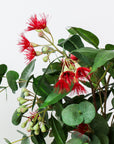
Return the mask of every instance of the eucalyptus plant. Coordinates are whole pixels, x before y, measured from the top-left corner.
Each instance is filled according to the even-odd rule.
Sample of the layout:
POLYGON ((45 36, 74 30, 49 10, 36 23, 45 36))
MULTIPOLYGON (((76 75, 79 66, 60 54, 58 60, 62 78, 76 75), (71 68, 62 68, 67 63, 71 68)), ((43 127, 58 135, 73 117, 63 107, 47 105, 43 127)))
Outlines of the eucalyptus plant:
POLYGON ((67 38, 60 38, 56 45, 52 34, 48 26, 47 20, 47 16, 43 13, 38 20, 37 15, 31 16, 27 24, 28 24, 25 33, 20 34, 20 39, 18 43, 20 48, 20 52, 24 53, 27 65, 24 69, 21 74, 13 70, 8 70, 8 66, 5 64, 0 64, 0 92, 9 88, 11 89, 12 93, 16 93, 18 89, 21 89, 20 97, 17 98, 19 105, 14 112, 12 119, 12 123, 17 126, 19 123, 22 128, 26 129, 27 133, 26 134, 18 130, 18 132, 22 134, 22 139, 15 141, 11 142, 5 138, 6 143, 11 144, 21 141, 21 144, 30 144, 30 138, 34 144, 47 144, 45 137, 52 137, 52 142, 49 144, 114 144, 114 96, 114 80, 113 82, 114 74, 114 44, 106 44, 104 48, 99 48, 99 40, 97 36, 91 32, 87 30, 81 28, 75 27, 70 27, 67 29, 69 37, 67 38), (30 42, 25 35, 31 31, 33 31, 39 35, 37 36, 45 41, 45 44, 30 42), (47 63, 47 67, 42 68, 43 75, 39 75, 39 71, 37 70, 40 68, 36 62, 38 57, 42 56, 43 57, 42 61, 47 63), (110 110, 108 107, 108 102, 111 102, 112 107, 110 110), (7 83, 5 87, 3 77, 7 79, 7 83), (89 47, 85 46, 84 41, 88 42, 89 47), (35 67, 38 69, 35 71, 35 67), (70 134, 70 138, 68 137, 70 134))

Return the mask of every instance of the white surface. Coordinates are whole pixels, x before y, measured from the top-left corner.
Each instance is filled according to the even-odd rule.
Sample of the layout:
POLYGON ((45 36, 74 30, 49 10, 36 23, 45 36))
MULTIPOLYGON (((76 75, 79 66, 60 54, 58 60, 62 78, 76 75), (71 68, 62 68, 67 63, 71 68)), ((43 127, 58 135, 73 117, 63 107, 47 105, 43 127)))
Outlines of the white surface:
MULTIPOLYGON (((15 70, 21 72, 25 66, 24 60, 24 56, 19 53, 19 47, 17 46, 19 35, 26 27, 26 23, 29 17, 33 14, 38 14, 43 12, 49 14, 50 18, 49 19, 48 24, 56 40, 60 38, 65 38, 69 35, 65 28, 68 26, 72 26, 81 27, 90 31, 94 33, 99 37, 100 41, 100 47, 104 47, 106 43, 110 43, 114 44, 114 7, 113 0, 56 0, 58 1, 50 0, 5 0, 0 3, 0 63, 4 63, 8 65, 10 70, 15 70)), ((0 93, 0 144, 5 144, 3 138, 5 137, 12 141, 16 140, 22 136, 16 132, 16 128, 17 129, 21 130, 20 127, 16 127, 11 124, 11 120, 12 114, 19 104, 16 100, 18 94, 13 95, 9 89, 8 94, 8 100, 6 101, 5 97, 5 93, 0 93)), ((42 66, 41 60, 39 60, 38 64, 38 73, 41 73, 40 67, 42 66)), ((50 142, 47 143, 50 144, 50 142)), ((32 38, 35 39, 37 38, 32 38)))

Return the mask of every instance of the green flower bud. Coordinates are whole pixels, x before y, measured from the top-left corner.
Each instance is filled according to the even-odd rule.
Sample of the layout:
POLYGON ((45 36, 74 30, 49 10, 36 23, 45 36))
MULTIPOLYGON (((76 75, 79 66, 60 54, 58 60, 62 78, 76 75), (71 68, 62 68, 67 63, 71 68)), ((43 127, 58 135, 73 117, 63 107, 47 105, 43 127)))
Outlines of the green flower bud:
POLYGON ((20 99, 20 104, 23 104, 28 101, 24 99, 22 99, 21 101, 20 99))
POLYGON ((41 131, 42 132, 46 132, 46 128, 44 124, 42 124, 41 131))
POLYGON ((38 121, 42 121, 42 117, 40 115, 38 118, 38 121))
POLYGON ((33 130, 37 131, 39 128, 39 123, 38 123, 34 125, 33 130))
POLYGON ((29 122, 29 127, 33 127, 33 125, 34 125, 32 121, 29 122))
POLYGON ((28 127, 27 130, 29 132, 31 132, 31 127, 28 127))
POLYGON ((28 91, 26 88, 22 88, 21 91, 24 92, 28 91))
POLYGON ((24 122, 20 125, 22 126, 20 127, 25 128, 27 124, 28 120, 24 122))
POLYGON ((21 107, 17 108, 17 112, 20 113, 21 112, 21 108, 19 108, 21 107))
POLYGON ((48 56, 45 56, 43 59, 44 62, 47 62, 49 58, 48 56))
POLYGON ((46 45, 45 47, 42 48, 42 53, 47 54, 49 49, 46 45))
POLYGON ((28 111, 28 108, 26 106, 25 108, 21 108, 20 110, 23 114, 24 113, 28 111))
POLYGON ((17 100, 19 101, 23 99, 22 97, 18 97, 17 100))
POLYGON ((34 133, 35 135, 39 135, 40 131, 39 130, 35 130, 34 133))
POLYGON ((29 92, 27 91, 25 92, 24 93, 25 96, 29 96, 29 92))

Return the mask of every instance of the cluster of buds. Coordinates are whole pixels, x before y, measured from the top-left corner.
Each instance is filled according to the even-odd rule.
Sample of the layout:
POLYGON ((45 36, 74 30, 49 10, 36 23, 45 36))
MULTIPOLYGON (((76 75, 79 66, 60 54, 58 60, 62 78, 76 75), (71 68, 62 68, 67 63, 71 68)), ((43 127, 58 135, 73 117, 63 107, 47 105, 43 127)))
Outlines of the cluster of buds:
POLYGON ((42 120, 43 118, 37 113, 39 112, 35 112, 31 113, 31 117, 30 115, 27 120, 21 124, 21 127, 24 128, 27 126, 28 123, 27 131, 29 132, 34 131, 35 136, 36 135, 39 135, 40 131, 43 133, 46 132, 46 128, 44 122, 42 120))
POLYGON ((55 90, 58 91, 60 92, 58 93, 62 93, 67 92, 67 93, 71 91, 74 93, 77 93, 78 95, 84 93, 86 93, 86 91, 84 87, 78 82, 81 81, 86 81, 90 80, 90 76, 92 75, 89 75, 90 69, 85 67, 81 67, 78 63, 77 60, 78 60, 75 56, 71 55, 71 57, 67 59, 64 60, 62 66, 62 71, 59 77, 59 79, 57 83, 55 85, 55 90))

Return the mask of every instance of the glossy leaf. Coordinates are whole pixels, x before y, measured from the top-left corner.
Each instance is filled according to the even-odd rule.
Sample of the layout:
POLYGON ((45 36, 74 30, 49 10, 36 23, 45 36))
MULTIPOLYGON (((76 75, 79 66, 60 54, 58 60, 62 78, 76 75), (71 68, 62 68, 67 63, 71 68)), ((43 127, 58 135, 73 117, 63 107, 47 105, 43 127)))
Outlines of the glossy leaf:
POLYGON ((51 92, 52 90, 52 88, 45 77, 46 76, 38 76, 38 77, 33 79, 33 89, 36 94, 43 97, 44 100, 51 92))
POLYGON ((34 135, 33 130, 31 134, 32 135, 34 136, 31 136, 31 139, 34 144, 46 144, 46 143, 43 136, 41 132, 40 133, 39 135, 34 135))
POLYGON ((101 144, 100 139, 95 135, 93 135, 91 140, 90 144, 101 144))
POLYGON ((62 47, 63 47, 66 40, 62 38, 58 40, 58 45, 62 47))
POLYGON ((18 88, 16 81, 19 77, 19 74, 15 71, 8 71, 6 75, 9 87, 12 89, 12 92, 15 92, 18 88))
POLYGON ((72 138, 74 139, 70 139, 66 144, 83 144, 82 140, 78 138, 72 138))
POLYGON ((39 109, 46 107, 46 106, 54 104, 60 100, 64 97, 65 97, 67 93, 60 94, 56 92, 55 91, 54 89, 48 96, 45 100, 44 102, 39 109))
POLYGON ((105 47, 106 50, 114 50, 114 45, 110 44, 106 44, 105 47))
POLYGON ((22 138, 23 140, 22 139, 21 144, 30 144, 30 141, 28 137, 24 135, 22 138))
POLYGON ((61 63, 57 62, 53 63, 51 63, 47 69, 43 69, 44 72, 47 72, 44 74, 54 74, 62 72, 61 71, 62 66, 61 63))
POLYGON ((34 60, 30 62, 25 68, 21 74, 20 81, 20 85, 19 83, 20 89, 22 87, 26 87, 27 81, 29 78, 34 69, 35 63, 36 60, 34 60))
POLYGON ((79 36, 77 35, 73 35, 73 36, 67 39, 64 44, 64 49, 70 51, 70 52, 80 48, 83 47, 84 47, 84 46, 79 36))
POLYGON ((21 121, 23 114, 21 112, 17 112, 17 111, 16 109, 12 117, 12 123, 15 125, 19 125, 21 121))
POLYGON ((97 114, 95 118, 93 120, 90 125, 93 130, 96 134, 103 134, 107 135, 109 131, 109 128, 107 122, 102 116, 97 114))
POLYGON ((73 33, 73 35, 78 33, 83 39, 97 48, 99 44, 99 40, 96 35, 89 31, 85 30, 81 28, 73 27, 72 27, 69 29, 68 30, 72 35, 73 33))
POLYGON ((4 138, 5 142, 8 144, 13 144, 6 138, 4 138))
POLYGON ((1 85, 2 78, 6 72, 7 70, 7 66, 5 64, 1 64, 0 67, 0 83, 1 85))
POLYGON ((59 144, 64 144, 66 140, 64 132, 60 123, 52 116, 51 115, 50 123, 54 137, 56 142, 58 143, 59 141, 59 144))
POLYGON ((105 63, 114 58, 114 51, 112 50, 102 50, 98 52, 95 58, 94 63, 92 67, 92 71, 90 72, 93 72, 97 70, 97 68, 103 66, 105 63))

